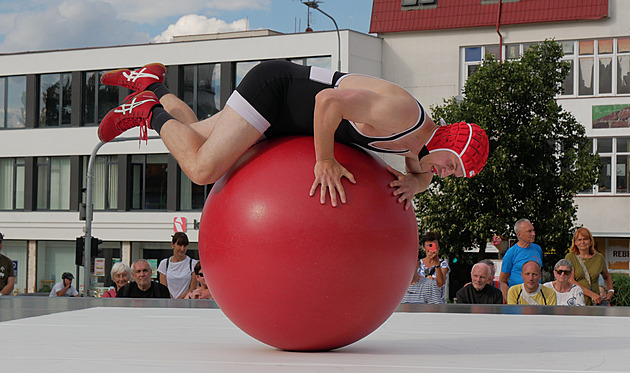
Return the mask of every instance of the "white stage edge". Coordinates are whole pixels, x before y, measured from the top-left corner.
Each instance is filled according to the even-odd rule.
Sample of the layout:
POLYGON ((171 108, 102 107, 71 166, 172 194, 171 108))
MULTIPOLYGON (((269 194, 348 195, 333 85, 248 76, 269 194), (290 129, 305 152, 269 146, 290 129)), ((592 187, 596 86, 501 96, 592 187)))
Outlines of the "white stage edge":
POLYGON ((95 307, 0 322, 0 334, 3 340, 0 350, 0 365, 2 372, 162 372, 175 373, 212 372, 432 372, 600 372, 630 372, 630 321, 629 317, 458 313, 394 313, 386 323, 366 338, 346 347, 329 352, 303 353, 281 351, 256 341, 238 329, 217 309, 171 308, 95 307))

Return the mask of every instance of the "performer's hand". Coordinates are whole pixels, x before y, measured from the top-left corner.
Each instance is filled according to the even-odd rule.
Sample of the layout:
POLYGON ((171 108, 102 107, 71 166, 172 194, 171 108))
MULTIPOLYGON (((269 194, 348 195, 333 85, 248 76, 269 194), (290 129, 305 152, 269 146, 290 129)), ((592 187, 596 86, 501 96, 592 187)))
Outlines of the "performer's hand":
POLYGON ((309 196, 314 196, 318 186, 321 186, 320 193, 320 200, 321 204, 325 204, 326 198, 326 193, 328 192, 330 196, 332 206, 336 208, 337 202, 337 192, 342 203, 346 203, 346 195, 341 180, 344 177, 348 179, 351 183, 355 184, 356 182, 353 175, 349 171, 339 164, 336 160, 332 159, 333 160, 327 160, 317 161, 314 168, 314 173, 315 179, 310 191, 309 196))
POLYGON ((405 202, 405 211, 411 207, 413 198, 416 194, 427 189, 432 179, 433 175, 429 173, 423 174, 417 174, 409 173, 405 174, 389 166, 388 167, 388 171, 396 177, 396 180, 392 181, 389 186, 396 189, 393 193, 393 195, 398 197, 398 202, 401 203, 405 202))

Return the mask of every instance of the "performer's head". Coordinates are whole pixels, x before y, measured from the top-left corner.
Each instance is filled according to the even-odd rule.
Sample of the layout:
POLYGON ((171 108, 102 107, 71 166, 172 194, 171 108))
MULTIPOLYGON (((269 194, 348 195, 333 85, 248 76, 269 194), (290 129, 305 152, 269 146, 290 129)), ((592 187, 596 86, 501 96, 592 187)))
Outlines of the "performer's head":
POLYGON ((432 163, 433 172, 443 177, 454 175, 458 177, 472 177, 480 172, 486 164, 489 152, 489 145, 488 138, 484 130, 474 123, 459 122, 449 125, 439 127, 432 136, 426 146, 430 154, 422 158, 432 163))

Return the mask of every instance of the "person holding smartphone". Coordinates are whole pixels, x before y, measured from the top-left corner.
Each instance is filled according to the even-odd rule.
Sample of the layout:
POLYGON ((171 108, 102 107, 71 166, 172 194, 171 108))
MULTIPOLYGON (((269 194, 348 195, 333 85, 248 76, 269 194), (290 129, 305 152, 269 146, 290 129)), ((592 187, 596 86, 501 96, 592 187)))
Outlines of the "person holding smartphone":
POLYGON ((414 274, 411 284, 404 297, 402 303, 446 304, 445 284, 450 268, 447 260, 439 258, 438 253, 440 246, 439 240, 441 236, 436 232, 427 232, 422 239, 422 247, 426 254, 424 258, 418 260, 416 272, 414 274))

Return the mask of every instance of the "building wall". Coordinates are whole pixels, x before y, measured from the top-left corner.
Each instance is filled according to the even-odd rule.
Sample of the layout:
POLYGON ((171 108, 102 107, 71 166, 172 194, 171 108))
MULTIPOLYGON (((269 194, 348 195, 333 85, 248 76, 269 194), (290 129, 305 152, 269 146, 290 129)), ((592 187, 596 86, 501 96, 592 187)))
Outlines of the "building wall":
MULTIPOLYGON (((495 44, 499 44, 499 37, 494 27, 481 27, 481 28, 395 33, 380 35, 383 39, 383 77, 401 85, 414 94, 425 107, 442 103, 443 99, 459 95, 463 80, 461 65, 463 59, 461 47, 495 44)), ((624 1, 614 0, 610 2, 610 18, 575 22, 543 23, 539 24, 504 26, 500 28, 504 44, 535 42, 553 38, 557 41, 619 37, 630 37, 626 20, 630 17, 630 7, 624 1)), ((630 236, 628 213, 630 206, 630 195, 609 197, 605 196, 581 196, 576 199, 579 207, 578 214, 578 224, 583 224, 603 236, 618 235, 630 236)), ((618 96, 562 98, 558 101, 585 126, 587 136, 630 136, 630 128, 593 129, 591 107, 595 105, 630 104, 630 97, 626 95, 618 96)))

